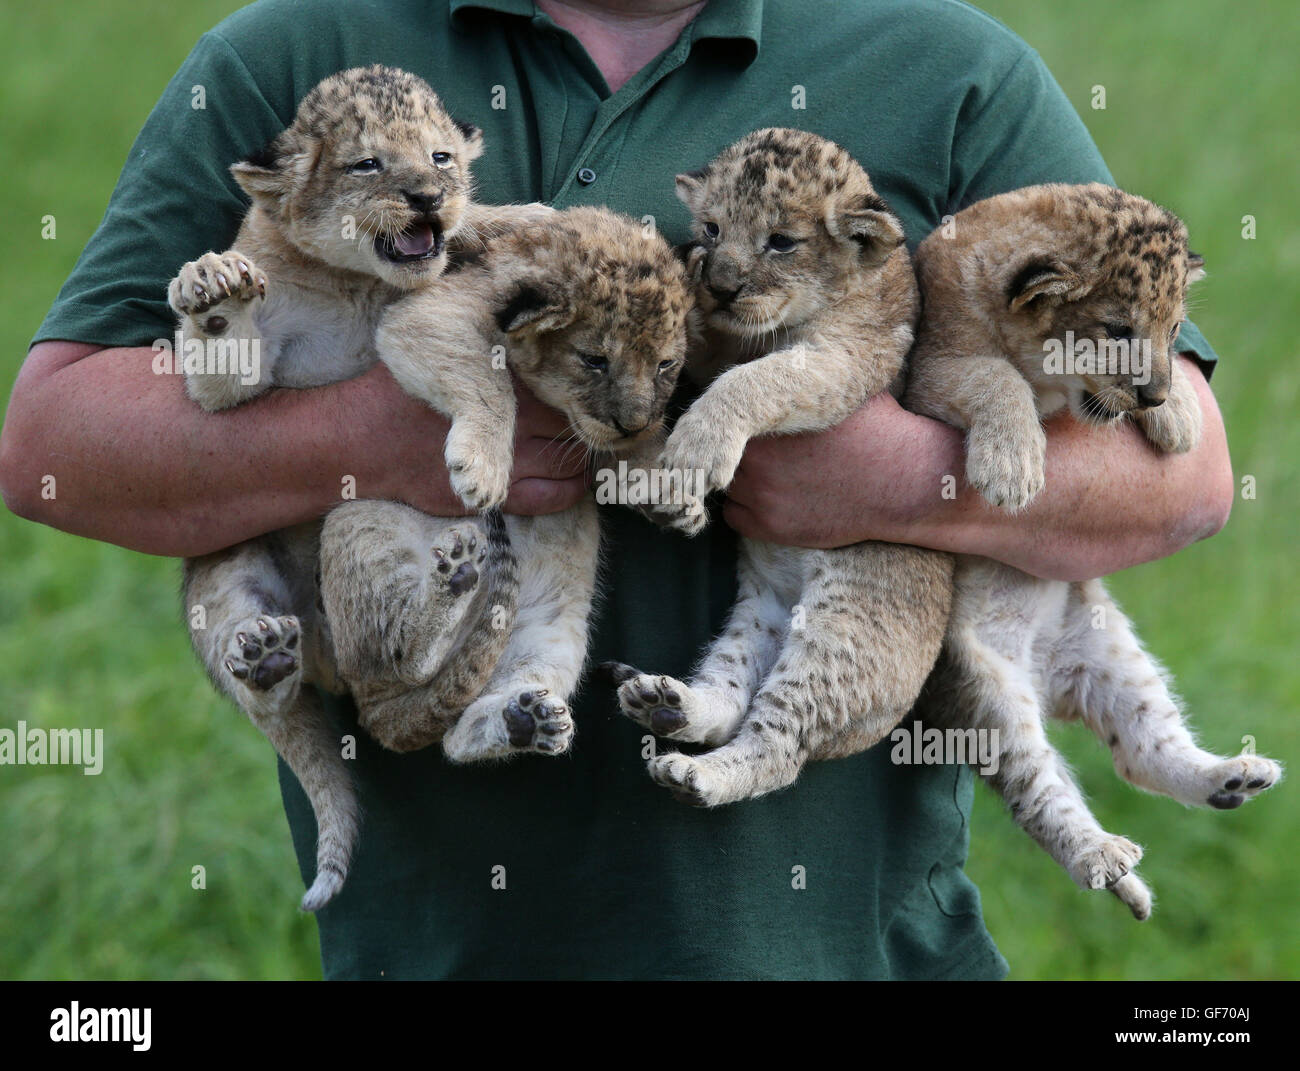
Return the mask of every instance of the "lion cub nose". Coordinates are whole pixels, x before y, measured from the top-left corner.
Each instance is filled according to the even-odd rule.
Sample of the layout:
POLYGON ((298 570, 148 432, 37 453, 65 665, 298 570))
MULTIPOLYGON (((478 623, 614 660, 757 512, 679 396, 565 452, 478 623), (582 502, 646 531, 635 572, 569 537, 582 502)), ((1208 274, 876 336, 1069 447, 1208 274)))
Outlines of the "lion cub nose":
POLYGON ((639 434, 649 427, 652 422, 648 419, 643 420, 639 423, 635 422, 640 418, 629 418, 631 422, 634 426, 625 426, 618 418, 613 418, 612 422, 617 431, 625 437, 639 434))
POLYGON ((1167 389, 1163 386, 1156 387, 1150 384, 1135 387, 1139 408, 1144 409, 1156 408, 1164 403, 1167 398, 1167 389))
POLYGON ((441 207, 444 198, 443 191, 432 193, 417 193, 401 190, 411 208, 423 215, 430 215, 441 207))
POLYGON ((715 301, 720 307, 724 307, 728 305, 732 302, 739 292, 740 288, 725 288, 716 286, 709 284, 708 289, 715 301))

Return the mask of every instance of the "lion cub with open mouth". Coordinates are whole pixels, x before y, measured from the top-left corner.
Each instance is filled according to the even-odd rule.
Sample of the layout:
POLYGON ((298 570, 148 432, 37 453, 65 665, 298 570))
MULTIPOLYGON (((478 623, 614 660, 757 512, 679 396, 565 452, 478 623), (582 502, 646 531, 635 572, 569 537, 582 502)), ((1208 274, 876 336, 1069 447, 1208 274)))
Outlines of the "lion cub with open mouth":
MULTIPOLYGON (((1065 406, 1084 423, 1104 425, 1130 418, 1162 452, 1187 452, 1200 438, 1201 414, 1194 388, 1180 368, 1174 350, 1188 285, 1203 275, 1201 257, 1188 252, 1186 227, 1175 215, 1147 201, 1104 185, 1048 185, 1014 191, 973 204, 922 243, 915 257, 925 306, 903 401, 908 408, 967 430, 967 481, 995 506, 1017 510, 1029 505, 1044 485, 1046 441, 1041 419, 1065 406)), ((1101 828, 1043 729, 1044 717, 1081 718, 1111 750, 1116 768, 1127 782, 1191 805, 1231 809, 1275 784, 1282 771, 1276 762, 1253 754, 1222 758, 1196 746, 1157 662, 1146 653, 1100 579, 1076 583, 1041 580, 990 559, 958 555, 952 616, 939 669, 927 691, 926 716, 941 724, 998 731, 1001 763, 989 778, 1023 828, 1086 889, 1109 888, 1142 920, 1151 912, 1151 894, 1134 872, 1142 848, 1101 828)))
MULTIPOLYGON (((453 248, 474 249, 499 229, 551 213, 544 205, 486 207, 472 202, 469 163, 483 151, 478 129, 452 119, 428 84, 408 72, 378 66, 345 70, 326 79, 305 95, 291 124, 266 150, 230 169, 253 203, 230 251, 209 253, 183 266, 169 288, 168 301, 177 315, 188 394, 211 412, 244 403, 275 387, 310 388, 358 376, 377 360, 374 333, 391 303, 442 275, 453 248)), ((357 804, 339 738, 311 684, 341 692, 327 622, 320 609, 316 581, 319 520, 263 536, 184 563, 184 600, 193 645, 217 688, 243 709, 291 767, 311 801, 318 825, 317 876, 301 904, 314 911, 332 899, 344 881, 357 831, 357 804)), ((491 545, 502 588, 509 588, 509 547, 504 537, 491 545)), ((447 552, 464 559, 449 536, 447 552)))

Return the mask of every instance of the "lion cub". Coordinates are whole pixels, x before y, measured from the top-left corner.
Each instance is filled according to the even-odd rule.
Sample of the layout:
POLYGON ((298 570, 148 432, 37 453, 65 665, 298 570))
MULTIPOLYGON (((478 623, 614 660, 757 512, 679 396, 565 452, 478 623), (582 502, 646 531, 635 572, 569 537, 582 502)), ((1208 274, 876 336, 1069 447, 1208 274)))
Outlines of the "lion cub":
MULTIPOLYGON (((253 203, 230 250, 186 263, 169 287, 169 302, 179 318, 188 394, 206 410, 220 410, 242 403, 275 386, 306 388, 348 379, 375 362, 374 332, 385 307, 443 273, 451 243, 476 245, 483 233, 551 211, 543 206, 484 207, 471 203, 469 164, 483 150, 478 129, 452 120, 428 84, 407 72, 379 66, 347 70, 327 78, 305 96, 292 123, 264 152, 230 169, 253 203), (240 352, 254 357, 251 367, 231 359, 240 352), (203 359, 190 366, 191 349, 203 359)), ((301 902, 304 910, 316 910, 332 898, 344 880, 357 828, 356 800, 337 736, 311 684, 339 691, 327 625, 318 609, 315 576, 320 522, 299 525, 184 563, 184 598, 193 644, 216 687, 240 706, 286 760, 311 800, 319 827, 317 877, 301 902)), ((465 584, 467 551, 450 522, 434 522, 449 568, 430 577, 451 589, 465 584)), ((494 541, 479 548, 502 562, 495 601, 509 601, 509 549, 498 527, 494 541)))
MULTIPOLYGON (((510 485, 516 411, 512 372, 542 401, 564 413, 577 440, 598 453, 656 454, 664 412, 684 361, 693 307, 685 270, 663 238, 644 234, 641 224, 602 208, 569 209, 487 239, 480 253, 427 288, 394 304, 383 316, 376 338, 380 356, 403 388, 453 419, 444 449, 453 487, 470 509, 486 510, 487 540, 510 485)), ((435 542, 440 522, 397 504, 384 504, 382 515, 360 502, 339 507, 326 519, 321 541, 321 594, 333 632, 339 672, 356 698, 363 727, 388 747, 403 751, 441 740, 448 759, 462 762, 532 751, 555 755, 568 748, 574 729, 567 703, 576 688, 585 657, 599 539, 595 503, 589 498, 573 509, 544 517, 507 516, 504 522, 517 564, 488 564, 489 576, 505 567, 517 576, 517 616, 512 619, 488 596, 458 600, 457 579, 469 567, 467 560, 454 569, 435 542), (482 687, 478 665, 491 675, 482 687)), ((469 554, 486 540, 472 520, 456 523, 469 554)))
MULTIPOLYGON (((1147 201, 1104 185, 1053 185, 1025 188, 976 203, 924 241, 915 255, 925 308, 910 365, 904 405, 967 431, 967 480, 992 504, 1013 510, 1027 506, 1043 486, 1046 441, 1040 419, 1066 406, 1083 423, 1102 426, 1130 418, 1160 452, 1187 452, 1198 442, 1202 417, 1195 392, 1173 356, 1188 285, 1203 275, 1201 258, 1187 250, 1187 229, 1175 215, 1147 201)), ((1133 871, 1143 852, 1136 844, 1102 830, 1043 729, 1044 717, 1081 718, 1111 750, 1118 773, 1134 785, 1188 804, 1232 809, 1277 782, 1279 764, 1249 753, 1225 759, 1196 747, 1159 665, 1146 652, 1100 580, 1072 583, 1041 580, 989 559, 958 556, 952 614, 940 667, 928 691, 927 715, 942 723, 999 731, 1001 763, 991 780, 1022 827, 1086 889, 1110 888, 1140 920, 1150 915, 1151 894, 1133 871)))
MULTIPOLYGON (((840 147, 807 132, 767 128, 739 140, 699 173, 677 176, 677 191, 694 217, 697 299, 707 318, 705 345, 691 358, 697 374, 716 379, 673 428, 659 465, 672 472, 704 471, 706 484, 699 496, 729 486, 748 440, 760 435, 822 430, 839 423, 898 377, 913 338, 918 296, 901 226, 874 191, 865 171, 840 147)), ((952 560, 947 554, 873 541, 833 550, 802 549, 743 539, 739 564, 739 597, 724 631, 708 651, 689 684, 611 663, 622 712, 662 737, 717 746, 703 754, 662 753, 649 762, 651 776, 687 802, 711 807, 760 795, 792 784, 806 761, 854 754, 875 744, 910 710, 939 652, 950 603, 952 560)), ((707 520, 699 502, 688 498, 677 510, 673 525, 689 534, 699 530, 707 520)))

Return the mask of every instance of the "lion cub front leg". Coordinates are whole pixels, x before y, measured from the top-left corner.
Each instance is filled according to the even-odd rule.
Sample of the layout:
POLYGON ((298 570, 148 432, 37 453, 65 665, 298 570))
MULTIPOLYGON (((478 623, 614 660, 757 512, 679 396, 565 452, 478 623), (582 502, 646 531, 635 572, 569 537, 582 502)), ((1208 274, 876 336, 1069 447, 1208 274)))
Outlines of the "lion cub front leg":
POLYGON ((487 241, 512 228, 545 221, 556 212, 554 208, 539 202, 495 205, 472 202, 466 206, 461 226, 453 238, 456 245, 467 250, 479 250, 485 247, 487 241))
POLYGON ((861 377, 850 374, 851 359, 840 347, 799 342, 747 363, 734 366, 718 377, 677 423, 664 449, 664 466, 669 469, 702 469, 705 483, 699 495, 729 487, 749 439, 761 435, 817 430, 832 426, 852 413, 869 395, 870 388, 854 390, 854 380, 861 377))
POLYGON ((499 507, 508 495, 513 460, 516 411, 514 389, 502 347, 493 347, 488 340, 498 337, 484 303, 474 295, 463 295, 443 286, 395 303, 384 315, 376 334, 377 352, 402 389, 452 419, 443 451, 453 490, 469 508, 480 512, 499 507))
POLYGON ((682 471, 665 471, 660 464, 667 435, 661 427, 656 433, 645 438, 630 451, 611 457, 608 466, 597 474, 599 482, 607 471, 615 476, 617 502, 628 505, 656 524, 671 528, 689 536, 697 534, 708 524, 708 516, 702 495, 706 493, 698 470, 682 471))
POLYGON ((704 486, 696 490, 699 497, 730 486, 749 440, 760 435, 821 431, 839 424, 873 396, 886 388, 897 372, 907 347, 901 336, 882 348, 868 349, 830 333, 810 335, 757 359, 733 366, 719 376, 679 420, 664 449, 663 464, 669 471, 702 471, 704 486))
POLYGON ((590 498, 559 514, 516 519, 510 532, 519 564, 518 613, 503 652, 483 692, 467 709, 443 740, 444 753, 453 762, 464 763, 503 758, 522 753, 561 754, 569 748, 575 732, 569 701, 576 689, 586 654, 589 616, 594 589, 599 530, 595 504, 590 498))
MULTIPOLYGON (((1002 356, 956 358, 937 356, 922 358, 913 372, 909 393, 931 404, 937 403, 940 412, 932 414, 966 431, 966 481, 991 504, 1015 512, 1029 505, 1044 486, 1047 440, 1037 409, 1034 392, 1028 381, 1002 356)), ((930 404, 920 411, 930 411, 930 404)))
POLYGON ((188 395, 206 410, 213 411, 235 406, 265 391, 271 384, 271 362, 274 356, 265 345, 257 320, 267 294, 267 278, 248 257, 234 249, 220 254, 211 252, 184 265, 169 287, 168 302, 179 318, 183 349, 174 356, 178 363, 184 359, 192 341, 202 344, 204 368, 185 375, 188 395), (208 369, 209 355, 218 362, 218 368, 208 369), (251 356, 251 370, 240 365, 251 356))
POLYGON ((1169 395, 1162 405, 1138 412, 1135 418, 1150 442, 1164 453, 1185 453, 1195 448, 1201 438, 1202 416, 1199 400, 1194 387, 1175 356, 1173 362, 1169 395))

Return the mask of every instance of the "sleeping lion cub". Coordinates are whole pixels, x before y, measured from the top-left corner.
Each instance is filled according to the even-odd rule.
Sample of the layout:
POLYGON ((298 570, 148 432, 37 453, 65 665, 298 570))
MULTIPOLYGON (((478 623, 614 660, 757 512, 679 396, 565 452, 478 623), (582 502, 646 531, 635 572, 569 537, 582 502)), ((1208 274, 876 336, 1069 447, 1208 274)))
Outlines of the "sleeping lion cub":
POLYGON ((568 706, 584 663, 599 538, 594 500, 555 514, 503 519, 515 560, 509 563, 510 604, 495 604, 503 565, 484 559, 510 485, 514 445, 515 397, 512 372, 542 401, 565 414, 576 440, 600 455, 657 452, 664 412, 684 361, 692 309, 685 271, 664 238, 609 210, 578 206, 487 239, 481 251, 441 279, 396 303, 384 314, 376 338, 381 357, 403 389, 453 419, 443 450, 453 487, 467 506, 486 516, 455 521, 452 546, 438 540, 444 522, 395 503, 350 503, 332 511, 321 537, 321 595, 332 629, 339 672, 357 701, 361 725, 388 747, 403 751, 441 741, 448 759, 464 762, 530 752, 555 755, 568 749, 574 730, 568 706), (478 571, 488 573, 487 595, 476 588, 478 571))
MULTIPOLYGON (((1106 425, 1132 419, 1161 452, 1186 452, 1197 444, 1202 423, 1198 400, 1174 353, 1188 285, 1203 275, 1201 258, 1187 251, 1187 229, 1175 215, 1147 201, 1102 184, 1036 186, 990 198, 966 209, 924 241, 915 255, 925 307, 903 402, 907 407, 967 431, 967 481, 993 505, 1015 510, 1027 507, 1043 486, 1046 442, 1041 419, 1065 406, 1084 424, 1106 425)), ((999 730, 1001 765, 990 778, 1020 825, 1086 889, 1109 888, 1142 920, 1151 912, 1151 893, 1133 871, 1143 852, 1136 844, 1102 830, 1044 731, 1044 718, 1082 719, 1111 750, 1117 771, 1132 784, 1190 805, 1231 809, 1273 785, 1282 773, 1276 762, 1251 754, 1222 758, 1196 746, 1158 664, 1147 654, 1100 579, 1076 583, 1041 580, 989 559, 958 555, 952 613, 941 663, 927 690, 925 717, 952 726, 999 730)))

